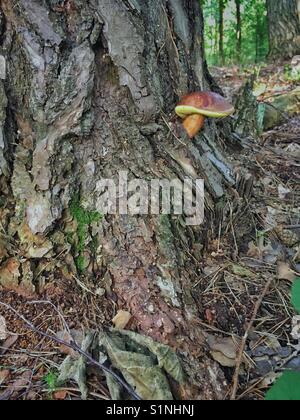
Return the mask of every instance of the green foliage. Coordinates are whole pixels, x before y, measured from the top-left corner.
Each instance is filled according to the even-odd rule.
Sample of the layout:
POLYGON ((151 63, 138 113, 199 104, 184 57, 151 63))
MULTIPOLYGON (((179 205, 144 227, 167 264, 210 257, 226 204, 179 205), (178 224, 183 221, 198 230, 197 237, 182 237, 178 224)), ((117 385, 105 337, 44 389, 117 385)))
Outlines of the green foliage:
POLYGON ((80 254, 76 259, 75 261, 76 263, 77 268, 80 273, 82 273, 86 267, 85 262, 86 261, 84 256, 81 252, 80 254))
POLYGON ((286 65, 285 67, 284 76, 287 81, 297 82, 300 81, 300 70, 297 68, 293 68, 289 65, 286 65))
POLYGON ((289 400, 289 401, 293 400, 300 401, 300 373, 290 371, 286 371, 277 381, 275 384, 266 395, 266 400, 270 401, 279 400, 289 400))
POLYGON ((292 302, 296 310, 300 313, 300 278, 296 279, 293 285, 292 292, 292 302))
POLYGON ((46 384, 48 391, 49 395, 51 396, 53 392, 57 389, 58 385, 58 373, 51 370, 44 376, 43 380, 46 384))
MULTIPOLYGON (((85 261, 84 255, 83 255, 85 247, 86 240, 88 236, 88 229, 92 223, 101 221, 102 217, 98 212, 88 211, 81 206, 79 194, 78 194, 73 197, 70 207, 71 216, 76 220, 77 224, 77 234, 78 242, 76 246, 76 252, 78 256, 76 260, 77 269, 81 272, 84 271, 85 261)), ((95 246, 94 241, 92 246, 95 246)))
MULTIPOLYGON (((286 371, 276 382, 266 395, 266 400, 295 400, 300 401, 300 372, 286 371)), ((292 302, 296 310, 300 313, 300 278, 297 278, 293 285, 292 292, 292 302)))
MULTIPOLYGON (((264 61, 268 53, 269 48, 268 39, 268 30, 266 4, 266 0, 241 0, 241 20, 242 26, 241 30, 242 44, 240 57, 238 52, 237 29, 237 17, 236 4, 235 0, 225 0, 224 23, 224 49, 225 63, 228 65, 238 63, 238 64, 257 63, 264 61)), ((204 0, 203 7, 205 26, 205 39, 206 57, 209 65, 221 65, 221 60, 219 48, 219 42, 220 36, 219 32, 220 4, 220 0, 204 0)))

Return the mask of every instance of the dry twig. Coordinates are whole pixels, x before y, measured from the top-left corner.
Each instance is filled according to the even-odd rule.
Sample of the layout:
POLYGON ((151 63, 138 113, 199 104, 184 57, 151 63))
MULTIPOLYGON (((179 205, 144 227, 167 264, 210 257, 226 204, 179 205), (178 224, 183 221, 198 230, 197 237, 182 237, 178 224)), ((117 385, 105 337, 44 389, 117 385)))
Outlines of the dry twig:
MULTIPOLYGON (((73 350, 86 358, 92 365, 96 366, 112 376, 118 383, 122 385, 131 396, 136 400, 142 400, 131 387, 115 372, 110 368, 92 358, 88 353, 84 351, 77 345, 75 341, 69 343, 59 338, 54 335, 49 334, 39 330, 27 319, 10 305, 0 301, 0 305, 4 307, 12 312, 20 319, 21 319, 28 328, 35 333, 39 334, 41 336, 49 339, 59 344, 67 347, 73 350)), ((50 303, 48 302, 34 302, 37 303, 50 303)), ((58 314, 60 312, 57 310, 58 314)))
POLYGON ((235 371, 233 378, 233 385, 230 400, 236 400, 238 385, 239 375, 245 348, 250 331, 253 326, 259 310, 263 301, 263 300, 267 293, 274 278, 270 278, 267 283, 261 295, 255 305, 251 319, 247 326, 245 333, 242 340, 237 359, 237 363, 235 371))

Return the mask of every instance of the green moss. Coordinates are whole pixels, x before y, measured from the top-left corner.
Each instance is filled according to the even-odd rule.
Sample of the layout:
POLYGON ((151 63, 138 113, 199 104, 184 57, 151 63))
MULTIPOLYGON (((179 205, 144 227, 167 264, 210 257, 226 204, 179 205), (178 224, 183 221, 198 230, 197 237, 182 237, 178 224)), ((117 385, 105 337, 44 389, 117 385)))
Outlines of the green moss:
POLYGON ((58 387, 58 376, 59 376, 58 372, 51 370, 44 376, 43 380, 47 386, 48 396, 49 399, 52 399, 52 395, 58 387))
POLYGON ((300 72, 298 68, 293 68, 292 66, 288 65, 286 65, 284 71, 284 76, 287 81, 298 82, 300 81, 300 72))
MULTIPOLYGON (((78 239, 75 251, 78 255, 76 262, 77 268, 80 272, 84 271, 85 263, 84 255, 85 243, 88 236, 88 230, 92 223, 102 221, 102 216, 99 212, 88 211, 82 207, 80 202, 80 198, 77 193, 72 200, 70 206, 70 210, 72 217, 76 220, 77 224, 77 237, 78 239)), ((94 241, 92 241, 92 246, 94 246, 94 241)))
POLYGON ((84 271, 85 267, 85 259, 84 255, 80 254, 75 260, 76 266, 78 270, 78 271, 82 273, 84 271))

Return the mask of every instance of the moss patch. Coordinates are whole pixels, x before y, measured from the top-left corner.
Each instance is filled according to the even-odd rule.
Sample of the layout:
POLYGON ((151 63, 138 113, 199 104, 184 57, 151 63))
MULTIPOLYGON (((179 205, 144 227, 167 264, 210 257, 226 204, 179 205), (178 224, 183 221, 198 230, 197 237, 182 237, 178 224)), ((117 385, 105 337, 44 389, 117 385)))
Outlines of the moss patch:
POLYGON ((103 216, 100 213, 92 211, 88 211, 82 207, 80 202, 80 198, 78 194, 76 194, 71 201, 70 210, 72 217, 76 220, 77 224, 77 242, 75 251, 78 256, 75 261, 77 268, 79 272, 83 272, 85 265, 85 260, 84 255, 85 245, 88 235, 88 230, 92 223, 101 221, 103 216))

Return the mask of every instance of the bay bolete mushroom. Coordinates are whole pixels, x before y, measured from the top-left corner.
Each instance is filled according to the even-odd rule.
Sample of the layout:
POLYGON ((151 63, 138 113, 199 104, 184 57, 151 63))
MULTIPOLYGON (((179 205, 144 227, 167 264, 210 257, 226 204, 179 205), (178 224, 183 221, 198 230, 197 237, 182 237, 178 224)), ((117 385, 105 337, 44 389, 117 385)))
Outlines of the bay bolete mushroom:
POLYGON ((196 92, 188 94, 183 97, 175 109, 176 114, 181 118, 184 119, 183 125, 190 138, 192 138, 203 128, 205 119, 206 117, 219 118, 223 118, 231 115, 234 111, 234 107, 220 95, 216 93, 207 91, 209 92, 196 92))

